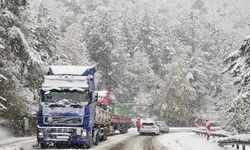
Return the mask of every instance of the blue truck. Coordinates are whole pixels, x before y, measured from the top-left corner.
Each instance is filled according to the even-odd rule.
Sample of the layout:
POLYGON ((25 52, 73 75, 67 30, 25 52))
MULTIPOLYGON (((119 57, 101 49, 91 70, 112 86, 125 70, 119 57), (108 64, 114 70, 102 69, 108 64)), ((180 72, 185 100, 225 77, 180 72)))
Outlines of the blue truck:
POLYGON ((111 112, 108 110, 97 106, 98 93, 95 90, 95 83, 94 78, 96 71, 96 67, 86 66, 50 66, 47 74, 44 78, 44 81, 39 92, 40 97, 39 108, 37 114, 37 141, 41 148, 56 147, 72 147, 83 148, 81 147, 91 148, 94 144, 98 144, 100 140, 106 140, 111 120, 111 112))

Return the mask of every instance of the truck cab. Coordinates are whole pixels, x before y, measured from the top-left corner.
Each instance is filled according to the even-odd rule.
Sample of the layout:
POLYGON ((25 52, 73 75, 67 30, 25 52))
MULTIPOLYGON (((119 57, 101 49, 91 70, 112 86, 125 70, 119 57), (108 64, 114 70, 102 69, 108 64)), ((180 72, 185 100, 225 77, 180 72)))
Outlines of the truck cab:
POLYGON ((42 148, 46 148, 50 146, 60 146, 62 145, 67 146, 84 147, 82 146, 91 147, 96 139, 95 124, 94 120, 95 116, 97 96, 95 93, 95 88, 94 75, 96 71, 95 67, 87 66, 50 66, 47 74, 44 78, 44 81, 40 90, 40 99, 39 108, 37 114, 38 121, 37 122, 37 139, 38 143, 42 148))

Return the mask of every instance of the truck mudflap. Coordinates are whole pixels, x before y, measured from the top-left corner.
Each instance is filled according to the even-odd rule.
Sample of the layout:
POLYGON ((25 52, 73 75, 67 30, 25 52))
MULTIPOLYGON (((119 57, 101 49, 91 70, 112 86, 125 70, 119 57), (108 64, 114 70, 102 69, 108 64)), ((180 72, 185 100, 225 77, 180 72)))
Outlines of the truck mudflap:
POLYGON ((91 141, 90 140, 89 134, 87 134, 85 129, 81 128, 77 128, 59 127, 38 127, 37 136, 37 140, 38 144, 45 145, 47 146, 45 147, 61 145, 74 146, 82 146, 89 145, 91 141))

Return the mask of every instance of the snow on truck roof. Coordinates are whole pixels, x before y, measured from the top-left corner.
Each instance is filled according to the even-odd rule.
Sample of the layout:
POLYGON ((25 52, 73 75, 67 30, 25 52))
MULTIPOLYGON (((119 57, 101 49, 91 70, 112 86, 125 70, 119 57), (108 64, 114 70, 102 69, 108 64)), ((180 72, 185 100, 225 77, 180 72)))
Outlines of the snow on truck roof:
POLYGON ((87 82, 87 77, 83 76, 74 76, 66 75, 62 76, 58 75, 55 75, 51 76, 45 76, 44 79, 44 83, 42 85, 42 90, 46 91, 54 89, 60 90, 61 89, 69 89, 81 91, 84 89, 89 88, 88 81, 87 82))
POLYGON ((49 69, 48 75, 70 75, 83 76, 94 75, 96 72, 96 68, 92 66, 50 66, 49 69))

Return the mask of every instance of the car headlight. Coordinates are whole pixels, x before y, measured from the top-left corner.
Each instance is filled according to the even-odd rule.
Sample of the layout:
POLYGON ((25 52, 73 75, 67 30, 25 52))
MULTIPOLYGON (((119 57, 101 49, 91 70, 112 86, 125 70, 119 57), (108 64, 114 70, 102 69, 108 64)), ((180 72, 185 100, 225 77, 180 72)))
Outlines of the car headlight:
POLYGON ((83 129, 81 135, 82 137, 86 137, 87 135, 86 129, 83 129))

